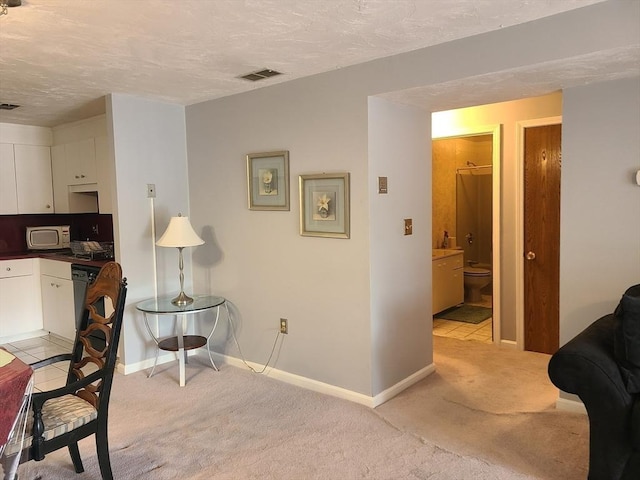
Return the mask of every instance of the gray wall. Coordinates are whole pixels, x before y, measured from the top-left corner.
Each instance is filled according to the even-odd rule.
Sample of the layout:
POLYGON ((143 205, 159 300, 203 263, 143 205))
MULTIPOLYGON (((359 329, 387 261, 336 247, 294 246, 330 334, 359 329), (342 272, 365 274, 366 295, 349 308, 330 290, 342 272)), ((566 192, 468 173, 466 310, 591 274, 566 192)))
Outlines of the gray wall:
POLYGON ((399 105, 372 97, 369 101, 369 171, 367 185, 369 192, 369 255, 370 275, 372 391, 376 394, 430 365, 433 361, 432 330, 431 268, 432 262, 429 244, 431 236, 431 194, 425 184, 431 185, 430 153, 429 148, 430 115, 419 109, 399 105), (377 194, 377 180, 380 175, 388 178, 388 194, 377 194), (412 219, 413 235, 404 235, 404 218, 412 219))
MULTIPOLYGON (((429 331, 429 268, 422 254, 406 259, 404 247, 415 253, 413 242, 424 237, 423 245, 429 244, 430 152, 428 121, 411 111, 369 101, 370 96, 429 84, 446 93, 447 82, 459 83, 469 77, 526 68, 541 63, 558 61, 638 44, 637 3, 607 2, 531 23, 266 88, 186 107, 189 194, 192 224, 208 243, 193 250, 194 288, 224 295, 234 303, 234 321, 246 358, 260 364, 267 361, 280 316, 290 319, 290 332, 276 353, 276 367, 289 373, 368 396, 381 393, 432 362, 429 331), (300 237, 298 233, 297 178, 300 173, 347 171, 351 173, 351 240, 300 237), (247 210, 245 154, 283 149, 291 151, 291 210, 287 212, 260 212, 247 210), (408 158, 381 160, 379 154, 393 144, 388 138, 372 142, 371 134, 385 124, 380 115, 386 112, 404 121, 414 116, 427 141, 421 146, 413 130, 406 135, 408 158), (373 179, 388 168, 392 188, 408 189, 384 207, 384 216, 373 218, 376 201, 373 179), (398 231, 398 224, 404 216, 416 218, 416 236, 411 240, 390 235, 377 246, 378 234, 398 231), (417 212, 405 199, 415 196, 425 208, 417 212), (426 308, 424 325, 417 325, 416 310, 426 308), (374 294, 388 291, 400 294, 381 298, 374 294), (415 161, 423 150, 425 164, 415 161), (411 170, 412 176, 400 173, 403 167, 411 170), (401 331, 392 330, 391 316, 401 331), (407 267, 394 272, 393 263, 407 267)), ((113 115, 118 187, 121 220, 122 260, 135 264, 136 280, 145 281, 143 260, 135 255, 148 256, 145 225, 144 190, 151 172, 157 172, 165 182, 174 174, 178 184, 174 205, 181 205, 186 168, 178 151, 172 159, 172 139, 180 143, 179 111, 156 109, 136 99, 130 108, 120 104, 113 115), (138 155, 133 142, 138 133, 145 142, 159 142, 154 155, 138 155), (166 116, 176 129, 174 138, 152 114, 166 116), (119 158, 119 137, 127 140, 126 154, 119 158), (129 162, 142 162, 143 176, 129 162), (123 193, 120 182, 137 193, 123 193)), ((617 129, 616 152, 637 151, 637 130, 629 131, 629 119, 610 116, 608 129, 617 129)), ((611 246, 611 238, 603 239, 598 224, 581 231, 580 239, 562 238, 564 252, 579 247, 587 236, 603 249, 611 246)), ((638 113, 637 105, 628 105, 617 84, 593 86, 619 101, 623 117, 638 113)), ((145 357, 149 341, 127 334, 127 353, 134 358, 145 357)), ((576 188, 586 185, 570 178, 584 173, 563 172, 563 192, 570 202, 576 188)), ((565 157, 592 132, 580 132, 563 140, 565 157)), ((217 348, 237 357, 227 332, 221 331, 215 340, 217 348)), ((566 286, 580 276, 564 266, 562 309, 566 311, 566 286)), ((582 95, 580 109, 600 109, 601 100, 582 95)), ((621 208, 615 195, 602 199, 612 212, 621 208)), ((632 276, 630 263, 622 264, 619 278, 632 276)), ((610 304, 618 297, 609 286, 603 290, 610 304)), ((591 273, 592 290, 607 283, 591 273)), ((565 117, 565 129, 574 121, 582 127, 586 120, 565 117)), ((569 115, 577 106, 570 96, 566 108, 569 115)), ((432 100, 441 109, 461 105, 442 105, 436 95, 432 100)), ((574 308, 593 304, 585 299, 574 308)), ((599 181, 597 174, 587 180, 599 181)))
POLYGON ((626 288, 640 282, 640 187, 635 184, 635 172, 640 169, 640 79, 636 78, 570 89, 564 92, 562 172, 561 184, 560 293, 560 344, 565 343, 600 316, 612 312, 626 288))

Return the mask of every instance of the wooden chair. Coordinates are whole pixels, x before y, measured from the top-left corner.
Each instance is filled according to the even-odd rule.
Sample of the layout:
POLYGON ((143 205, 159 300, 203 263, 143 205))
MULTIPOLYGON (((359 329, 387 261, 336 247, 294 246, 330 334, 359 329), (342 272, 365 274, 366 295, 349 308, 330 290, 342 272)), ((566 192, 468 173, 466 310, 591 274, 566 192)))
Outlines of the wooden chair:
POLYGON ((66 386, 50 391, 34 393, 32 397, 32 415, 27 426, 27 435, 21 455, 21 463, 29 460, 42 461, 48 453, 67 446, 76 472, 81 474, 84 470, 78 447, 78 441, 90 435, 95 435, 98 462, 103 480, 112 480, 113 476, 110 464, 107 431, 108 408, 126 297, 126 280, 122 276, 121 266, 115 262, 110 262, 102 267, 95 281, 88 286, 85 301, 85 308, 80 325, 77 330, 72 354, 59 355, 37 362, 31 366, 35 369, 61 361, 70 361, 66 386), (104 311, 113 312, 109 315, 103 315, 100 300, 104 300, 104 311), (101 337, 103 342, 96 342, 94 337, 101 337))

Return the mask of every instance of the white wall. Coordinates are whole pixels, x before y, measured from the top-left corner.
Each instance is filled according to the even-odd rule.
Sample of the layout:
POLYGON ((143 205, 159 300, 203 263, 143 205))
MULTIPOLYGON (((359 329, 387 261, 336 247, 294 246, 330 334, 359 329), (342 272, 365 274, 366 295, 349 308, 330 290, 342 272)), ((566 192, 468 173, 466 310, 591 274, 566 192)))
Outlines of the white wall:
POLYGON ((51 128, 45 127, 34 126, 4 123, 0 122, 0 143, 6 143, 32 145, 52 146, 53 141, 53 133, 51 128))
POLYGON ((59 145, 89 138, 105 136, 107 134, 106 119, 106 115, 100 115, 87 119, 53 127, 53 145, 59 145))
MULTIPOLYGON (((115 161, 116 191, 117 204, 113 214, 116 257, 123 267, 123 273, 128 280, 127 306, 121 342, 121 362, 128 366, 152 357, 155 353, 155 348, 143 326, 142 315, 135 310, 135 303, 154 295, 152 220, 151 202, 147 197, 147 183, 156 184, 155 214, 157 229, 157 239, 163 233, 171 217, 181 212, 185 215, 189 213, 184 107, 157 102, 121 94, 112 94, 107 97, 107 126, 110 131, 112 153, 115 161)), ((175 293, 179 292, 177 249, 158 248, 158 294, 175 293)), ((190 272, 190 255, 185 256, 185 271, 190 272)), ((185 287, 190 286, 189 277, 187 273, 185 287)))
POLYGON ((561 191, 560 296, 560 344, 565 343, 598 318, 613 311, 623 293, 629 286, 640 283, 640 187, 635 184, 634 173, 640 169, 640 77, 570 89, 564 91, 564 115, 561 191))

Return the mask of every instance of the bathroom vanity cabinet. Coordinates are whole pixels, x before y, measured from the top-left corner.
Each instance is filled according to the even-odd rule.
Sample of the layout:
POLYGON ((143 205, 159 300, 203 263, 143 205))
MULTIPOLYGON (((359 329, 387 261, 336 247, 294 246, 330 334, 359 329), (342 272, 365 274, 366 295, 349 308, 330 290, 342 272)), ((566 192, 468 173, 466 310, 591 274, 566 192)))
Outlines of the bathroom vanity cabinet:
POLYGON ((437 313, 460 304, 464 302, 464 295, 463 250, 454 250, 438 249, 432 251, 432 277, 433 285, 432 289, 433 305, 433 314, 437 313))

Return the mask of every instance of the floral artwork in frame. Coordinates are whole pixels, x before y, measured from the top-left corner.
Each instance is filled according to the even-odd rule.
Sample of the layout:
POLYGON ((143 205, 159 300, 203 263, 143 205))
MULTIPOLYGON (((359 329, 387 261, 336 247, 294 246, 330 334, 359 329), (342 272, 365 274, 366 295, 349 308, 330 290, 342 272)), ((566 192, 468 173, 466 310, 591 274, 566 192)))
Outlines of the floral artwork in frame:
POLYGON ((300 203, 300 234, 304 236, 311 236, 341 238, 350 238, 350 180, 349 173, 338 173, 328 174, 321 174, 299 175, 300 203))
POLYGON ((246 155, 247 165, 248 201, 250 210, 290 210, 289 193, 289 151, 275 151, 263 153, 254 153, 246 155))

